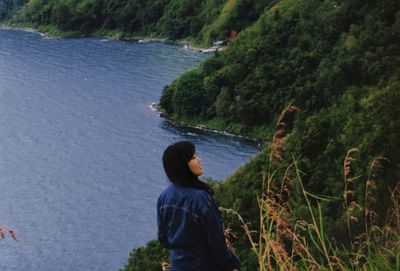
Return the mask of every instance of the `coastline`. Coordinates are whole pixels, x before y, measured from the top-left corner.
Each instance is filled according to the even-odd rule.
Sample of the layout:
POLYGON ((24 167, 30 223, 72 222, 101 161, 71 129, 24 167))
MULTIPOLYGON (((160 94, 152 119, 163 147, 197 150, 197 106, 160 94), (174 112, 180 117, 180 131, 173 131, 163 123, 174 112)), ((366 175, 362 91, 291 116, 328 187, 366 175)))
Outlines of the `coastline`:
POLYGON ((27 32, 40 34, 42 36, 48 38, 58 38, 60 37, 50 35, 50 34, 43 32, 40 31, 36 29, 28 27, 24 27, 10 26, 4 24, 0 24, 0 30, 18 30, 27 32))
POLYGON ((199 131, 203 132, 216 134, 229 137, 236 138, 255 144, 260 148, 264 145, 264 141, 260 139, 246 136, 238 134, 232 133, 226 130, 215 128, 211 128, 204 125, 198 124, 200 125, 195 125, 176 120, 164 112, 162 110, 157 103, 153 103, 149 106, 151 107, 153 111, 157 111, 159 115, 159 117, 163 118, 166 122, 177 128, 184 129, 190 129, 195 131, 199 131))
POLYGON ((189 41, 185 40, 169 40, 165 38, 158 37, 138 36, 134 36, 128 37, 107 35, 107 33, 98 33, 94 32, 90 34, 71 34, 71 33, 64 35, 57 35, 53 33, 41 31, 41 30, 31 27, 18 26, 12 25, 0 24, 0 29, 13 30, 17 30, 24 31, 32 33, 37 33, 46 38, 74 38, 93 37, 106 38, 111 40, 130 41, 141 43, 152 42, 172 43, 180 45, 185 49, 190 51, 204 53, 213 53, 218 51, 222 51, 226 48, 223 46, 213 46, 206 48, 197 47, 192 45, 189 41))

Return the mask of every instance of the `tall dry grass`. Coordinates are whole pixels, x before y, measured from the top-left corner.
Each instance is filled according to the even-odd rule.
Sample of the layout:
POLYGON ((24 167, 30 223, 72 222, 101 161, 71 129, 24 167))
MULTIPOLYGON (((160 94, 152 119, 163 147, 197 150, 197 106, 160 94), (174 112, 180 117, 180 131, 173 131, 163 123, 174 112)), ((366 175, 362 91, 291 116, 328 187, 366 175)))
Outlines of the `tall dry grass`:
POLYGON ((359 150, 355 148, 349 149, 343 162, 344 189, 343 196, 343 202, 345 218, 344 222, 347 228, 350 242, 350 250, 343 246, 339 246, 327 236, 324 230, 324 224, 321 207, 321 201, 326 201, 330 198, 315 195, 307 191, 303 185, 302 173, 293 157, 291 164, 283 164, 283 154, 287 137, 286 125, 284 121, 286 114, 297 112, 298 108, 290 104, 279 116, 270 147, 268 170, 263 174, 261 195, 257 198, 259 215, 259 226, 257 230, 251 229, 238 212, 231 209, 221 209, 226 212, 237 216, 251 245, 251 249, 257 257, 259 271, 274 270, 371 270, 400 270, 400 183, 391 193, 392 207, 389 212, 386 224, 382 227, 375 225, 376 215, 371 206, 375 199, 376 181, 376 172, 380 170, 382 166, 383 157, 378 157, 372 161, 367 179, 365 183, 365 193, 362 207, 354 193, 354 185, 360 183, 361 176, 353 176, 352 164, 355 160, 354 155, 359 150), (299 185, 308 211, 309 220, 295 220, 288 198, 290 194, 290 188, 294 185, 299 185), (351 224, 360 220, 359 213, 364 215, 365 232, 360 235, 354 236, 351 224))
POLYGON ((6 238, 6 233, 8 233, 9 237, 11 237, 14 241, 19 242, 21 241, 17 238, 17 237, 14 231, 15 230, 13 230, 7 226, 6 225, 2 225, 0 228, 0 239, 2 239, 6 238))

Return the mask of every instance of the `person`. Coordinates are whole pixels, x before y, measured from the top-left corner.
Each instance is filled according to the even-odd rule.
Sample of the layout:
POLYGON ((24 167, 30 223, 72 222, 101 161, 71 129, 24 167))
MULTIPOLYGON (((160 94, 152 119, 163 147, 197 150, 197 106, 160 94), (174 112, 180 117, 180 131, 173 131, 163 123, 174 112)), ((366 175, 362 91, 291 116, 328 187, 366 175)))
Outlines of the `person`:
POLYGON ((240 259, 230 251, 226 243, 224 234, 221 214, 213 197, 213 190, 206 183, 201 181, 198 177, 203 174, 201 159, 195 152, 195 145, 189 141, 181 141, 167 147, 162 158, 165 172, 172 184, 163 191, 158 199, 157 206, 158 238, 162 246, 170 249, 171 271, 231 271, 240 269, 240 259))

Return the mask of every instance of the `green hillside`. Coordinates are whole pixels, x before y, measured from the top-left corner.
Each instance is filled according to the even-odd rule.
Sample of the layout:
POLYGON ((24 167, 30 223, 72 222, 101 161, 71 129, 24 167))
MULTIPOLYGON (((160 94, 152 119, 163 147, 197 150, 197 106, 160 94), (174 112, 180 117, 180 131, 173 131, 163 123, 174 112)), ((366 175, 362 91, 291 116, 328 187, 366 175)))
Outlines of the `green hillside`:
POLYGON ((173 39, 187 39, 204 46, 209 46, 212 40, 223 38, 229 30, 240 31, 258 19, 259 15, 267 6, 272 4, 273 0, 265 0, 261 1, 249 0, 161 0, 146 1, 142 0, 108 0, 31 0, 13 17, 10 24, 34 27, 52 34, 63 35, 112 35, 123 38, 138 36, 142 36, 173 39))

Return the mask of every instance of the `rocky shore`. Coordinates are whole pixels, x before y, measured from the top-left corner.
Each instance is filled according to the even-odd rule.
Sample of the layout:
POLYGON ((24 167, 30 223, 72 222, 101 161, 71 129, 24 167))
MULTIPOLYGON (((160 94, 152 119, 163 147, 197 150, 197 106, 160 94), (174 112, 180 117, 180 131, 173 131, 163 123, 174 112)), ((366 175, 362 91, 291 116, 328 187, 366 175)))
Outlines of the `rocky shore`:
POLYGON ((195 125, 182 122, 174 119, 163 111, 159 106, 157 103, 152 103, 150 107, 153 111, 157 111, 159 116, 165 120, 166 122, 179 129, 188 129, 199 132, 213 133, 229 137, 232 137, 247 141, 256 144, 260 148, 262 147, 264 143, 259 139, 254 138, 242 135, 232 133, 222 129, 212 128, 208 127, 204 125, 195 125))

